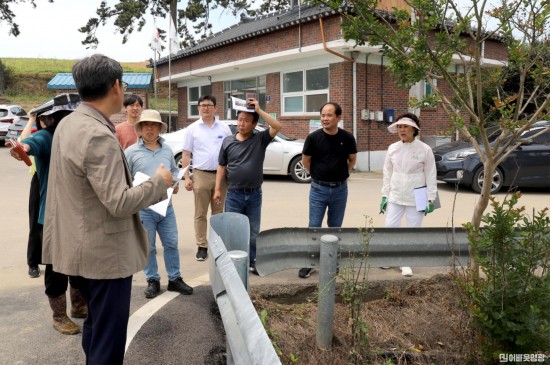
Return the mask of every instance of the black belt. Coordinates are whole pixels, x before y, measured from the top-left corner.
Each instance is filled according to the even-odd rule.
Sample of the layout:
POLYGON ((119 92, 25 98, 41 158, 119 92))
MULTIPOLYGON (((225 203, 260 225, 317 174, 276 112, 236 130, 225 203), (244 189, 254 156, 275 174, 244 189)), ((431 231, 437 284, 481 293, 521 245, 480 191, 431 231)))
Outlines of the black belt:
POLYGON ((194 169, 196 170, 208 173, 217 173, 217 170, 206 170, 194 169))
POLYGON ((313 182, 319 185, 329 187, 337 187, 342 185, 347 182, 345 181, 347 180, 335 182, 328 182, 312 179, 313 182))

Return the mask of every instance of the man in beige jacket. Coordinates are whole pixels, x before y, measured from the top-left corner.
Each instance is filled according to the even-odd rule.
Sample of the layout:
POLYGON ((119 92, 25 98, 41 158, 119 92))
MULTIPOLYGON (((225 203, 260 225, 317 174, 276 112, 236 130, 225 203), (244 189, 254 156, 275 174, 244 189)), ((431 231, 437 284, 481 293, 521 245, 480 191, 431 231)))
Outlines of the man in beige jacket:
POLYGON ((118 62, 105 56, 96 54, 81 60, 73 66, 72 74, 83 103, 70 115, 62 120, 53 139, 43 243, 43 262, 52 264, 55 271, 74 277, 88 305, 88 316, 84 322, 82 343, 88 364, 119 364, 123 362, 131 293, 132 275, 145 267, 148 261, 148 241, 146 233, 141 224, 138 212, 150 205, 166 198, 166 190, 172 183, 172 174, 161 165, 149 180, 136 187, 132 187, 132 178, 123 152, 114 134, 115 129, 108 117, 121 110, 126 85, 122 80, 123 69, 118 62))

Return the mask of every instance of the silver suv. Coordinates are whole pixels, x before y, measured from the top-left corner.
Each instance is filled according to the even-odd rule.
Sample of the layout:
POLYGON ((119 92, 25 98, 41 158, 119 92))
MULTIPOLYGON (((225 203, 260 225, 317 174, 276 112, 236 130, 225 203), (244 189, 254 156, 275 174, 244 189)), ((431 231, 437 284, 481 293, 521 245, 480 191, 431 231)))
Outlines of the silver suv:
POLYGON ((21 117, 26 117, 27 113, 21 106, 17 105, 0 105, 0 142, 4 142, 6 138, 8 132, 8 128, 14 123, 18 122, 21 117))

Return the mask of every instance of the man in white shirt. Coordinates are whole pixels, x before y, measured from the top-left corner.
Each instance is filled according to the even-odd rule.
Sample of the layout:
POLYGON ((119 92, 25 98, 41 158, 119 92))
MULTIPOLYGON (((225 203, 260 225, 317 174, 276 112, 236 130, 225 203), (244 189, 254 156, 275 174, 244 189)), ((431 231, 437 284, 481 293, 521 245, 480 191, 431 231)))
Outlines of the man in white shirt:
POLYGON ((209 205, 212 216, 223 211, 224 203, 227 190, 226 183, 222 188, 221 204, 217 204, 213 199, 217 166, 220 149, 223 139, 231 134, 230 128, 225 124, 219 121, 214 117, 217 109, 215 96, 205 95, 198 100, 199 114, 201 118, 187 127, 184 139, 181 163, 183 167, 188 166, 192 153, 193 157, 193 175, 191 180, 188 169, 184 175, 185 181, 185 189, 194 193, 195 203, 194 225, 196 241, 198 248, 196 255, 198 261, 205 261, 208 255, 207 226, 207 216, 209 205))

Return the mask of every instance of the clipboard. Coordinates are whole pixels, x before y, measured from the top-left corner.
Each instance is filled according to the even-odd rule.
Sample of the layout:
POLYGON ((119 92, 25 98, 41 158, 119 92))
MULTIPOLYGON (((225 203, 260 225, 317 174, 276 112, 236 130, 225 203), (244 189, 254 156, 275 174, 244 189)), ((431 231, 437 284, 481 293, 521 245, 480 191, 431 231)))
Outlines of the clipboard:
MULTIPOLYGON (((416 188, 414 190, 416 209, 419 212, 423 212, 425 209, 428 203, 428 199, 427 186, 424 186, 416 188)), ((438 192, 436 192, 436 197, 433 204, 435 209, 441 208, 441 205, 438 192)))

